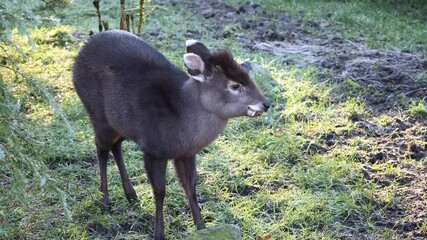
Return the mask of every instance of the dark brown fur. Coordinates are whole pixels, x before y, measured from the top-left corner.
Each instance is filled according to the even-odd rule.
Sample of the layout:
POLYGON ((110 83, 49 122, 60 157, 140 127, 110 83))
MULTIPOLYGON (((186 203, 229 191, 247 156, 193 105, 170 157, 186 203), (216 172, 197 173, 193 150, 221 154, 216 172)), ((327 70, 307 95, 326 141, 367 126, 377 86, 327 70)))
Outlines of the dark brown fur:
MULTIPOLYGON (((164 239, 163 204, 165 193, 165 179, 167 160, 174 159, 177 174, 187 195, 197 229, 205 228, 198 205, 195 191, 196 179, 195 154, 215 139, 223 130, 229 118, 248 115, 249 107, 259 109, 262 103, 265 111, 268 102, 263 95, 250 80, 247 74, 237 69, 231 54, 224 52, 212 55, 212 62, 220 66, 223 71, 217 71, 212 67, 210 72, 204 72, 209 80, 202 82, 195 80, 173 65, 160 53, 140 39, 133 35, 122 31, 109 31, 94 35, 82 49, 76 58, 73 69, 73 81, 75 89, 88 113, 94 129, 101 181, 100 190, 103 194, 102 205, 108 207, 109 197, 106 174, 108 155, 111 150, 119 170, 125 195, 129 199, 136 199, 137 195, 128 177, 122 154, 121 144, 126 138, 136 142, 144 153, 144 163, 154 194, 156 209, 156 218, 155 239, 164 239), (229 78, 238 81, 250 81, 248 87, 241 93, 229 89, 229 78)), ((195 51, 204 51, 207 57, 211 55, 202 43, 195 51)), ((206 62, 206 66, 211 66, 206 62)))
POLYGON ((211 64, 220 68, 227 77, 231 80, 241 84, 245 86, 249 85, 251 81, 249 75, 243 69, 234 59, 232 55, 228 50, 222 49, 217 52, 213 53, 209 60, 211 64))

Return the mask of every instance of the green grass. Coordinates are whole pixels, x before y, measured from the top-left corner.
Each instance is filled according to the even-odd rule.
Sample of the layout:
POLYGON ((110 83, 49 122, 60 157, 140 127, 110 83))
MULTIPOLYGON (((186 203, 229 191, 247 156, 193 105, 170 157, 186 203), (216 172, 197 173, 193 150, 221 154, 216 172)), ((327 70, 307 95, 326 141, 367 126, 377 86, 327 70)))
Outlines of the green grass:
POLYGON ((409 109, 409 114, 414 117, 427 117, 427 107, 425 103, 426 102, 419 101, 418 103, 414 102, 411 105, 409 109))
MULTIPOLYGON (((146 40, 162 51, 171 61, 182 67, 181 59, 184 52, 185 32, 189 28, 199 33, 208 46, 217 47, 227 45, 235 54, 237 59, 253 61, 269 69, 273 78, 262 75, 253 77, 274 105, 270 112, 256 119, 242 118, 232 120, 225 132, 198 157, 199 183, 197 189, 207 227, 223 223, 236 224, 242 229, 243 239, 252 239, 269 234, 275 239, 333 239, 343 233, 363 233, 379 240, 397 237, 393 229, 376 227, 374 216, 384 216, 384 210, 397 204, 394 185, 382 188, 363 177, 365 163, 359 158, 369 153, 359 147, 369 143, 369 136, 348 134, 357 129, 353 119, 371 115, 359 98, 358 86, 348 82, 344 87, 353 91, 345 101, 333 102, 330 93, 334 86, 316 81, 321 71, 313 66, 301 69, 287 66, 273 56, 263 53, 255 53, 242 48, 230 38, 213 40, 211 31, 196 14, 189 14, 182 4, 156 6, 150 2, 148 8, 150 12, 144 32, 159 31, 159 36, 145 35, 146 40), (337 145, 329 152, 322 151, 326 135, 349 135, 348 144, 337 145)), ((113 162, 109 164, 108 177, 112 206, 111 212, 104 212, 99 209, 98 175, 92 131, 86 114, 72 87, 70 67, 83 41, 72 37, 78 31, 86 33, 88 29, 98 29, 94 14, 85 9, 91 9, 91 3, 82 0, 73 2, 63 13, 65 25, 40 27, 31 30, 31 35, 37 45, 36 50, 28 45, 26 38, 14 34, 14 42, 23 53, 7 47, 8 52, 16 61, 7 65, 18 67, 21 74, 16 75, 9 69, 0 66, 0 160, 2 167, 0 171, 0 238, 56 239, 60 238, 83 239, 143 239, 153 237, 154 203, 143 165, 142 156, 135 144, 128 142, 124 145, 126 163, 140 201, 132 205, 125 200, 121 187, 119 174, 113 162)), ((262 1, 267 9, 274 3, 278 11, 292 9, 292 13, 307 19, 317 19, 332 14, 327 21, 342 24, 337 27, 344 36, 349 38, 363 32, 370 47, 379 46, 412 50, 427 39, 419 37, 420 21, 410 21, 414 15, 392 12, 389 5, 383 10, 368 1, 355 1, 345 6, 345 1, 325 1, 317 9, 306 1, 299 3, 295 1, 262 1), (402 39, 395 38, 390 28, 395 23, 402 39)), ((182 239, 195 229, 185 197, 170 163, 168 170, 165 210, 166 233, 169 239, 182 239)), ((115 23, 113 17, 118 6, 107 1, 103 7, 112 27, 115 23)), ((399 167, 377 164, 377 170, 389 174, 399 173, 399 167)), ((426 106, 418 102, 408 111, 417 117, 426 106)), ((377 121, 390 121, 386 116, 377 121)))

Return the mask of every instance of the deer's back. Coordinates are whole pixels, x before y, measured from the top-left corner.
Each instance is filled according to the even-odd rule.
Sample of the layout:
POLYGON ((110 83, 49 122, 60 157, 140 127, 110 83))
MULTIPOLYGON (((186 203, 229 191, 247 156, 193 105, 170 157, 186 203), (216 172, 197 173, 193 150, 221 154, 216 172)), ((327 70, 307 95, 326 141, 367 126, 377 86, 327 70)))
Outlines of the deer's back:
POLYGON ((140 39, 132 34, 116 31, 109 31, 94 35, 83 48, 80 52, 75 61, 73 72, 73 81, 76 90, 88 112, 96 131, 96 125, 104 124, 113 129, 123 137, 139 141, 138 137, 144 135, 155 135, 157 130, 175 119, 179 119, 180 97, 180 90, 187 78, 186 74, 171 64, 163 55, 140 39))

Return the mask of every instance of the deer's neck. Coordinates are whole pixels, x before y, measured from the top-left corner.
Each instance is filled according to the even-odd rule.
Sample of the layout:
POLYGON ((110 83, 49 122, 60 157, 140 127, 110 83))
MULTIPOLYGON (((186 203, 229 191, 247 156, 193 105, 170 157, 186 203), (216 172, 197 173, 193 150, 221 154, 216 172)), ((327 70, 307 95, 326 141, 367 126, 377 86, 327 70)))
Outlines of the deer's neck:
POLYGON ((183 128, 179 132, 180 138, 185 140, 185 145, 187 145, 191 154, 193 154, 201 150, 218 137, 223 131, 227 123, 227 119, 222 118, 204 109, 200 102, 201 92, 197 82, 193 82, 191 80, 184 85, 182 91, 182 106, 183 106, 181 118, 183 128))

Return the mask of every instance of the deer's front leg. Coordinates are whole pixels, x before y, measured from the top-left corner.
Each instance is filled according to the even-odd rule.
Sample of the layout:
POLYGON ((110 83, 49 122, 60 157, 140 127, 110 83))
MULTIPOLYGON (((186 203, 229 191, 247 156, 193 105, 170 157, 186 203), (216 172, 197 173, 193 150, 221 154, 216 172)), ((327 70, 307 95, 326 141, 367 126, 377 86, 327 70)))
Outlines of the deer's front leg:
POLYGON ((192 213, 194 222, 198 230, 205 228, 205 224, 201 215, 197 200, 196 191, 195 192, 196 184, 196 178, 197 176, 195 160, 195 156, 187 158, 181 158, 175 159, 175 166, 177 174, 179 178, 187 196, 192 213))
POLYGON ((165 195, 166 175, 167 159, 159 159, 149 154, 145 154, 144 160, 145 164, 145 168, 154 193, 156 211, 155 234, 155 239, 158 240, 165 239, 164 232, 164 227, 163 206, 165 195))

